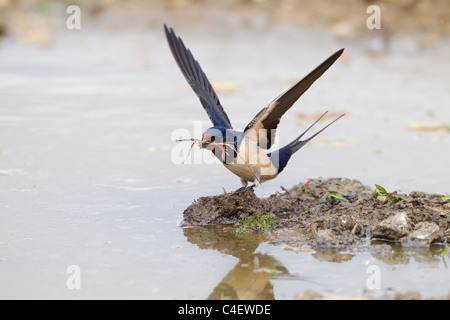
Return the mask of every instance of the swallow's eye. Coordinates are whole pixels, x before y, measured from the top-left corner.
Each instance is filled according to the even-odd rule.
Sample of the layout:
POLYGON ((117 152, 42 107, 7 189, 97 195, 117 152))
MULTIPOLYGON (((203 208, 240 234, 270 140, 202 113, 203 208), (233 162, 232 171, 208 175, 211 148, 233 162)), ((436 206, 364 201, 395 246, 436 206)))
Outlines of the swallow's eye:
POLYGON ((212 136, 210 139, 211 142, 214 142, 215 140, 215 136, 212 136))

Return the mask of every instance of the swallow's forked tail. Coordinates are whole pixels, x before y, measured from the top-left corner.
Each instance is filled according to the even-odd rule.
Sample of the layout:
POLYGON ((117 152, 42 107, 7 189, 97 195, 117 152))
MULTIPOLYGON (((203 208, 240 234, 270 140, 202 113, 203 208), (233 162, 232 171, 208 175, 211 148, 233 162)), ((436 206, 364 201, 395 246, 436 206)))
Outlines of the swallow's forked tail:
POLYGON ((328 113, 327 111, 319 117, 316 121, 294 140, 282 148, 276 151, 269 155, 274 163, 278 162, 278 174, 282 171, 287 164, 291 156, 302 147, 335 122, 346 114, 342 114, 330 123, 310 137, 304 140, 300 140, 308 131, 328 113))
POLYGON ((343 114, 338 117, 330 123, 316 133, 312 136, 307 139, 304 140, 300 140, 303 136, 306 133, 318 122, 329 112, 327 111, 319 117, 311 126, 306 129, 303 133, 290 143, 283 148, 287 147, 291 149, 293 154, 297 151, 303 146, 310 141, 319 134, 335 122, 345 115, 346 114, 343 114))

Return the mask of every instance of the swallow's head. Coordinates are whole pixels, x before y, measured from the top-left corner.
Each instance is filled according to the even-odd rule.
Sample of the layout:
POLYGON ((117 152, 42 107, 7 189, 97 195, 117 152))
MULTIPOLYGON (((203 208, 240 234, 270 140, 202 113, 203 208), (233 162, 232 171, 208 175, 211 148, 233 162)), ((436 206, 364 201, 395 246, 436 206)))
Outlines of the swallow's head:
POLYGON ((222 149, 222 145, 224 141, 225 128, 213 127, 212 127, 208 129, 202 134, 202 138, 201 147, 210 150, 214 153, 215 153, 216 149, 222 149))

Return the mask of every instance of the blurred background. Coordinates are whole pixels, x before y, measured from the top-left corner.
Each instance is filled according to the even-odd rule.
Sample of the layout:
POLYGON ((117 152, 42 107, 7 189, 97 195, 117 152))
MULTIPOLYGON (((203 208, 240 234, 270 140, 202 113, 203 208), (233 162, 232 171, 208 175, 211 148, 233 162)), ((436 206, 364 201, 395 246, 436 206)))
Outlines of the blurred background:
MULTIPOLYGON (((450 195, 450 107, 449 102, 450 2, 446 0, 420 1, 407 0, 375 1, 357 0, 335 1, 254 0, 92 1, 28 1, 0 0, 0 220, 0 297, 89 298, 93 297, 206 298, 236 263, 233 257, 211 250, 201 250, 187 241, 177 224, 185 208, 196 198, 238 189, 240 181, 219 164, 181 165, 173 161, 174 131, 181 128, 194 134, 195 123, 200 121, 203 131, 211 125, 197 98, 178 69, 164 37, 163 24, 172 27, 192 51, 215 88, 235 129, 242 129, 266 105, 340 48, 345 48, 344 54, 308 91, 282 119, 279 132, 280 146, 288 143, 328 109, 330 118, 345 112, 346 116, 324 132, 294 156, 283 173, 256 190, 257 196, 267 196, 310 178, 337 177, 356 179, 368 185, 380 184, 389 191, 410 192, 415 190, 450 195), (65 286, 67 265, 79 265, 83 273, 82 291, 70 291, 65 286), (367 22, 373 13, 366 12, 371 4, 380 7, 380 29, 368 29, 367 22), (76 11, 68 10, 71 5, 79 6, 79 17, 76 11)), ((365 282, 366 270, 357 268, 364 263, 356 258, 354 264, 323 266, 322 274, 333 273, 326 287, 330 292, 358 294, 365 282), (359 273, 361 281, 341 283, 359 273)), ((314 281, 318 262, 307 253, 302 264, 281 250, 284 263, 292 273, 299 270, 314 281)), ((273 285, 275 297, 289 298, 314 284, 287 281, 273 285)), ((433 279, 425 284, 424 294, 432 296, 449 290, 433 279)), ((394 272, 391 278, 393 286, 406 287, 409 280, 400 277, 394 272)), ((280 250, 266 245, 264 249, 276 257, 280 250)))
MULTIPOLYGON (((19 118, 28 131, 40 125, 47 130, 60 130, 53 138, 62 137, 61 132, 74 129, 66 122, 77 121, 77 130, 90 124, 77 139, 83 147, 82 154, 91 147, 97 151, 88 157, 97 159, 103 169, 108 166, 98 157, 111 151, 106 141, 124 136, 133 152, 142 147, 156 160, 144 171, 150 171, 167 159, 174 144, 168 139, 176 128, 192 129, 194 121, 202 121, 205 130, 209 125, 208 120, 170 55, 162 30, 163 23, 173 27, 191 49, 215 87, 235 128, 243 128, 258 111, 335 51, 345 46, 345 54, 283 119, 280 134, 280 145, 289 142, 323 111, 329 110, 330 118, 344 111, 348 117, 317 138, 318 150, 304 155, 311 160, 305 169, 305 161, 298 156, 299 178, 319 175, 352 177, 370 184, 380 178, 388 187, 408 191, 420 189, 436 192, 449 192, 448 148, 450 119, 448 73, 450 69, 448 61, 450 22, 450 4, 446 1, 372 1, 348 0, 343 2, 289 1, 199 1, 178 0, 168 1, 23 1, 1 0, 0 5, 0 41, 3 138, 14 134, 5 128, 19 118), (372 14, 367 7, 375 4, 380 10, 380 29, 368 29, 367 22, 372 14), (73 4, 79 7, 79 29, 70 27, 73 12, 67 9, 73 4), (88 130, 102 127, 109 132, 103 138, 88 130), (314 161, 323 158, 334 159, 324 162, 314 161)), ((171 167, 159 178, 151 176, 157 186, 167 183, 167 174, 176 173, 181 181, 200 182, 201 173, 207 171, 222 178, 223 168, 171 167)), ((4 151, 3 161, 13 155, 4 151)), ((6 140, 1 150, 9 149, 6 140)), ((44 138, 40 143, 51 143, 44 138)))

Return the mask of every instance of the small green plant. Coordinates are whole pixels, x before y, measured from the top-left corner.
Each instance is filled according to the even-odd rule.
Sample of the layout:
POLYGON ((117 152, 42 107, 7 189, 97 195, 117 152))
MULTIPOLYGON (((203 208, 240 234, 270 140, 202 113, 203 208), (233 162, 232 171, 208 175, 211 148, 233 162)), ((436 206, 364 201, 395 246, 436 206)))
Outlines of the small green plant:
POLYGON ((377 184, 375 184, 375 186, 377 190, 372 194, 371 198, 373 198, 380 195, 381 196, 387 196, 388 194, 386 190, 386 189, 381 186, 377 184))
POLYGON ((402 198, 398 196, 392 195, 387 192, 385 188, 377 184, 375 184, 376 189, 372 195, 371 194, 371 198, 377 197, 380 196, 388 197, 391 201, 394 204, 402 200, 402 198))
POLYGON ((278 275, 283 272, 277 269, 264 268, 260 268, 254 271, 257 272, 262 272, 267 273, 271 275, 275 275, 274 276, 278 275))
POLYGON ((264 232, 269 230, 275 227, 276 223, 274 215, 272 212, 270 212, 264 215, 259 212, 252 216, 248 217, 239 219, 235 224, 237 234, 242 234, 246 232, 253 231, 257 231, 264 232))
POLYGON ((333 190, 328 190, 324 195, 322 198, 322 199, 324 202, 327 201, 328 198, 332 198, 340 201, 347 202, 348 202, 348 199, 347 199, 343 196, 337 191, 333 190))
POLYGON ((450 202, 450 196, 445 196, 441 198, 443 202, 450 202))
POLYGON ((446 254, 448 250, 448 246, 446 246, 443 251, 442 256, 442 260, 446 269, 447 269, 447 266, 445 258, 445 254, 446 254))

